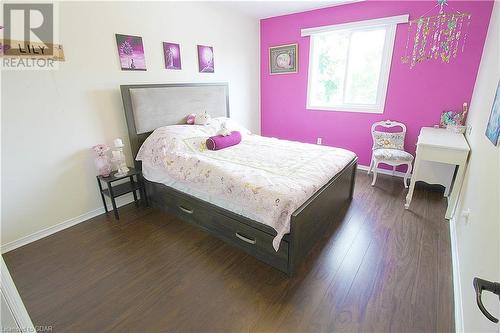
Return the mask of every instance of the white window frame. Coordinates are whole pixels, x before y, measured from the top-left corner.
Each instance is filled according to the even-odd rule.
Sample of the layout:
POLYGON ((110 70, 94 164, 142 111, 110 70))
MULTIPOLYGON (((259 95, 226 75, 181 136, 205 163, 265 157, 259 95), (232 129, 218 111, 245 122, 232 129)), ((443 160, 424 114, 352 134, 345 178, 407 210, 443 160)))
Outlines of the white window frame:
MULTIPOLYGON (((302 29, 301 32, 302 37, 311 36, 310 41, 308 79, 306 109, 311 110, 333 111, 344 112, 357 112, 383 114, 384 110, 393 52, 397 23, 407 23, 409 15, 400 15, 396 16, 369 20, 326 26, 302 29), (342 30, 363 31, 369 31, 381 27, 385 27, 386 31, 380 71, 376 102, 375 105, 371 104, 344 104, 333 106, 324 106, 312 105, 310 98, 310 91, 313 66, 312 65, 313 61, 314 47, 313 37, 323 33, 342 30)), ((343 87, 344 91, 343 96, 345 95, 347 76, 345 74, 343 87)), ((349 56, 350 47, 349 43, 347 53, 349 56)), ((346 72, 348 69, 348 63, 349 59, 347 59, 346 72)))

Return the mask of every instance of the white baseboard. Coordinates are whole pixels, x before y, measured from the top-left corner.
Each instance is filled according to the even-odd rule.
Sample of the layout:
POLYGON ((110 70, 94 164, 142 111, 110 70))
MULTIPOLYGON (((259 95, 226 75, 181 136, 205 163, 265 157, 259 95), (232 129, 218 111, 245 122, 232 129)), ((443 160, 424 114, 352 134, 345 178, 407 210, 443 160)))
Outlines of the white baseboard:
POLYGON ((463 319, 463 311, 462 300, 461 285, 459 263, 457 242, 456 227, 457 220, 453 217, 449 222, 451 247, 452 265, 453 284, 454 294, 454 303, 455 325, 455 332, 460 333, 464 332, 463 319))
MULTIPOLYGON (((35 241, 53 234, 57 232, 86 221, 105 212, 104 207, 100 207, 91 211, 70 219, 49 227, 43 229, 31 234, 5 244, 2 244, 0 250, 2 254, 28 244, 35 241)), ((127 204, 133 202, 133 197, 131 194, 127 194, 116 199, 117 208, 127 204)), ((112 207, 108 204, 108 209, 112 207)))
MULTIPOLYGON (((378 174, 384 174, 393 176, 392 175, 392 170, 382 169, 383 168, 378 168, 378 174)), ((365 171, 367 171, 369 170, 369 166, 362 165, 358 164, 357 169, 365 171)), ((394 176, 404 178, 405 174, 404 172, 395 171, 394 176)), ((411 177, 411 173, 409 176, 409 180, 411 177)))

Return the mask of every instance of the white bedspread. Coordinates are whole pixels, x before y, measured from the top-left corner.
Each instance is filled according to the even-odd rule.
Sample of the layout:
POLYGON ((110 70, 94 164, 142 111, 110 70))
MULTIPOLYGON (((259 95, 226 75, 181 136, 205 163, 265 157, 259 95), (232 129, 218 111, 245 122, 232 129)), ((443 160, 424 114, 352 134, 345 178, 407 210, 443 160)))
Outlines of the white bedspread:
POLYGON ((290 218, 292 213, 354 158, 355 154, 348 150, 263 137, 249 134, 240 128, 244 137, 240 144, 217 151, 207 150, 205 143, 207 137, 214 135, 221 123, 216 118, 209 126, 189 125, 165 126, 154 131, 143 144, 137 156, 143 163, 143 174, 146 179, 164 184, 274 228, 278 234, 273 241, 273 246, 277 251, 282 237, 290 231, 290 218))

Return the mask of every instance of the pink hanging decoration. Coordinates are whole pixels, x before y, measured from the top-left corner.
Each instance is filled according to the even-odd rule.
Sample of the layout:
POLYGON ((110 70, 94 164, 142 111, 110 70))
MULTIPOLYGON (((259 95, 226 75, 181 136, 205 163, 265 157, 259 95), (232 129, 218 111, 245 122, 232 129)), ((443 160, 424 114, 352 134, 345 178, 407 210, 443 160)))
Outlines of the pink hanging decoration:
POLYGON ((444 63, 448 63, 459 54, 459 51, 464 52, 471 16, 469 13, 454 12, 445 14, 444 7, 448 5, 447 0, 439 0, 434 8, 439 7, 439 13, 434 16, 424 17, 429 11, 417 19, 409 21, 405 50, 405 54, 401 58, 401 63, 408 63, 412 69, 416 64, 429 60, 439 59, 444 63), (413 41, 413 46, 409 46, 410 36, 413 41))

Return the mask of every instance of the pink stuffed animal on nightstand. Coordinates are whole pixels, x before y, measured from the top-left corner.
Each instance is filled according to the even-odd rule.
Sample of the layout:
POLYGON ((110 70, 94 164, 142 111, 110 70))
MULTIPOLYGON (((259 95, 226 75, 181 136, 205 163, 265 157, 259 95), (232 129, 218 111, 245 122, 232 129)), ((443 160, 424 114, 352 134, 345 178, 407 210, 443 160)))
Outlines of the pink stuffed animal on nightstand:
POLYGON ((109 146, 105 144, 99 144, 92 147, 92 148, 96 154, 96 156, 94 160, 96 169, 97 169, 97 174, 101 176, 108 177, 110 174, 112 170, 112 165, 109 156, 108 157, 107 153, 109 150, 109 146))

